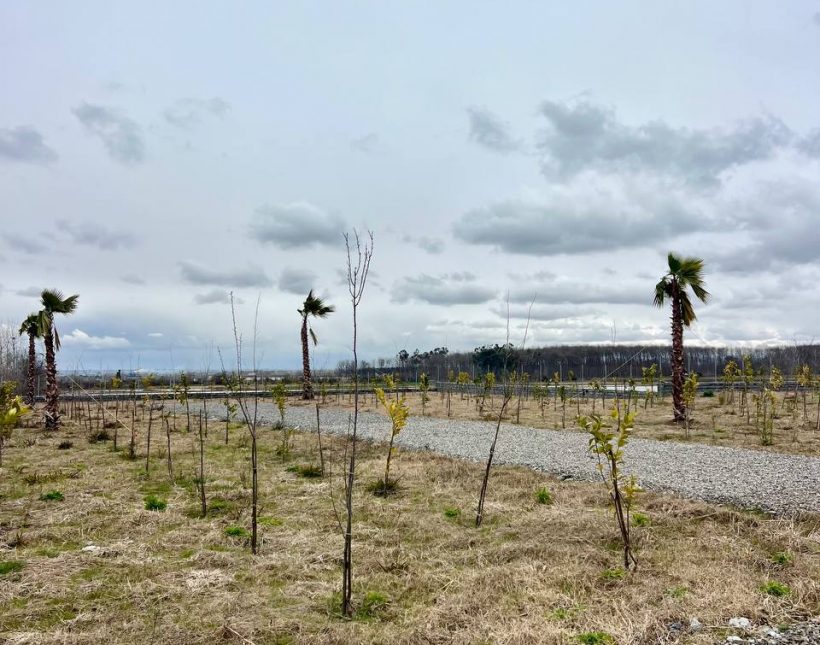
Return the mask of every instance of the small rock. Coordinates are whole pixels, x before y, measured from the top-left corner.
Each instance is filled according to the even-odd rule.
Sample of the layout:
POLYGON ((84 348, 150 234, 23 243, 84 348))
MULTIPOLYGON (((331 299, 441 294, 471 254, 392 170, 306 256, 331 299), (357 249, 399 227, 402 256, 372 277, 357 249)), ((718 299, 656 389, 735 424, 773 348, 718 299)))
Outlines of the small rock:
POLYGON ((102 547, 95 545, 91 544, 86 546, 81 549, 82 552, 91 553, 97 555, 101 554, 105 551, 102 547))
POLYGON ((726 639, 726 643, 743 643, 743 639, 742 638, 738 636, 732 635, 733 636, 728 636, 726 639))
POLYGON ((729 620, 729 626, 735 628, 747 630, 751 627, 751 622, 748 618, 742 617, 734 617, 729 620))
POLYGON ((692 632, 696 632, 702 630, 703 626, 701 622, 695 617, 692 617, 689 622, 689 628, 692 632))

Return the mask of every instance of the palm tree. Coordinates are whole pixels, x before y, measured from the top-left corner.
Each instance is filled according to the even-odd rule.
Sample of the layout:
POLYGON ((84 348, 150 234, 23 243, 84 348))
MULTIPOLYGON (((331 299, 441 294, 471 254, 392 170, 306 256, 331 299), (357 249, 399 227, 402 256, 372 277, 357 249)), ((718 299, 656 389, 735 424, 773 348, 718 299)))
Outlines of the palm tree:
POLYGON ((303 362, 303 389, 302 398, 305 400, 312 400, 314 396, 311 380, 308 339, 308 333, 316 346, 317 340, 316 336, 308 322, 308 317, 324 318, 329 314, 335 312, 335 307, 331 305, 326 305, 322 299, 314 296, 311 290, 303 304, 303 308, 297 310, 302 317, 301 338, 303 362))
POLYGON ((667 299, 671 300, 672 308, 672 362, 672 385, 674 420, 682 423, 686 417, 686 408, 683 395, 684 383, 683 338, 683 326, 689 327, 697 318, 687 290, 688 286, 697 298, 705 303, 710 296, 704 287, 703 268, 703 260, 695 257, 681 258, 670 252, 668 256, 668 272, 655 287, 654 304, 661 308, 667 299))
POLYGON ((58 429, 60 424, 59 415, 59 388, 57 379, 56 356, 55 352, 60 350, 60 341, 58 332, 54 324, 54 314, 69 315, 75 311, 79 295, 74 295, 64 298, 60 291, 45 289, 41 295, 41 301, 43 308, 38 314, 46 351, 46 396, 45 423, 46 429, 58 429))
POLYGON ((32 408, 35 403, 36 356, 35 345, 35 339, 42 337, 42 330, 40 324, 40 316, 36 313, 31 313, 23 322, 19 330, 19 336, 27 334, 29 340, 25 403, 32 408))

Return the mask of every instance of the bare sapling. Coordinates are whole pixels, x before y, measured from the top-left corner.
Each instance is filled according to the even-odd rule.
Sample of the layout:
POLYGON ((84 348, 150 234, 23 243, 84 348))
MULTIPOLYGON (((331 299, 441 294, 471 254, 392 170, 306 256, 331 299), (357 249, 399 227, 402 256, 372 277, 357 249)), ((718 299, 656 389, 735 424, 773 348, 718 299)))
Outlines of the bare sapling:
POLYGON ((203 411, 200 411, 198 420, 199 438, 199 465, 198 486, 200 494, 201 506, 201 516, 204 518, 207 514, 207 510, 205 470, 205 441, 203 421, 203 411))
POLYGON ((422 416, 425 416, 426 412, 426 405, 429 400, 428 394, 430 386, 430 379, 426 373, 422 373, 419 377, 419 388, 421 396, 422 412, 422 416))
POLYGON ((354 229, 355 249, 351 248, 351 241, 348 234, 344 235, 347 257, 347 281, 352 307, 353 329, 353 417, 349 435, 349 459, 345 476, 345 518, 343 560, 342 602, 341 609, 344 616, 349 617, 353 615, 352 598, 352 551, 353 535, 352 531, 353 511, 353 489, 355 478, 359 400, 358 355, 358 326, 357 315, 366 284, 373 252, 373 233, 369 232, 369 245, 366 239, 363 243, 354 229))
POLYGON ((650 404, 654 408, 655 392, 655 384, 657 377, 657 365, 653 363, 648 367, 642 367, 642 384, 645 389, 644 409, 646 410, 650 404))
POLYGON ((282 432, 282 443, 276 452, 281 458, 284 463, 290 453, 290 431, 285 422, 286 400, 286 392, 284 383, 280 381, 274 385, 271 391, 272 397, 279 413, 280 418, 277 425, 282 432))
POLYGON ((172 448, 171 431, 171 427, 168 418, 171 413, 167 413, 162 416, 166 433, 166 440, 167 444, 166 448, 167 462, 167 467, 169 479, 172 484, 175 482, 173 470, 172 448))
POLYGON ((687 377, 684 383, 683 392, 683 400, 685 408, 684 420, 685 424, 685 435, 687 439, 689 437, 691 420, 691 408, 695 401, 698 389, 698 377, 696 372, 692 372, 687 377))
POLYGON ((635 495, 641 490, 634 476, 627 477, 622 473, 623 452, 629 440, 634 424, 634 413, 622 414, 617 404, 612 410, 611 417, 616 424, 615 430, 598 415, 587 416, 579 416, 577 420, 578 426, 591 434, 589 449, 596 457, 598 462, 596 467, 609 494, 610 501, 613 506, 621 537, 623 548, 624 569, 629 570, 631 566, 637 567, 637 560, 632 549, 630 526, 630 515, 635 495))
MULTIPOLYGON (((251 472, 252 476, 251 487, 252 494, 251 509, 251 552, 256 555, 258 551, 258 448, 257 444, 258 434, 258 376, 256 347, 258 324, 258 315, 261 298, 257 299, 254 319, 252 351, 253 393, 249 404, 244 395, 243 388, 244 380, 242 338, 238 331, 236 320, 234 294, 230 291, 230 301, 235 349, 236 361, 236 373, 235 378, 227 379, 227 383, 233 388, 232 392, 235 396, 251 439, 251 472)), ((223 363, 223 376, 225 371, 223 363)))
MULTIPOLYGON (((520 383, 522 379, 517 379, 515 370, 508 370, 508 366, 512 364, 512 357, 513 347, 509 340, 510 319, 509 312, 509 294, 507 300, 507 326, 506 341, 504 346, 503 377, 503 389, 501 406, 498 414, 495 431, 490 447, 479 496, 475 524, 477 528, 481 526, 484 515, 484 507, 491 469, 496 449, 502 421, 505 412, 515 392, 514 386, 516 381, 520 383)), ((533 299, 529 306, 527 319, 521 346, 522 353, 525 347, 531 317, 531 313, 535 300, 533 299)))
POLYGON ((146 375, 142 380, 143 387, 145 391, 144 398, 144 403, 148 408, 148 422, 146 436, 146 454, 145 471, 147 477, 149 475, 150 461, 150 453, 152 433, 153 409, 149 395, 150 388, 152 383, 152 379, 150 375, 146 375))

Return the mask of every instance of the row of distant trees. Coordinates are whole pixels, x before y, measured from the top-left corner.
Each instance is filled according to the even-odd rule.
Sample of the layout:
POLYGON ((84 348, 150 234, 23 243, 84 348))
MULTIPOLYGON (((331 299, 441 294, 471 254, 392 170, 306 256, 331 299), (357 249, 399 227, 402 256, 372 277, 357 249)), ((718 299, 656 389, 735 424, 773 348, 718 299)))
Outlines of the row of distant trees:
MULTIPOLYGON (((447 380, 449 371, 467 371, 479 378, 489 372, 497 373, 507 360, 508 366, 523 370, 534 380, 549 380, 556 371, 565 380, 569 380, 570 373, 579 379, 601 379, 606 376, 615 379, 641 378, 641 368, 654 364, 658 365, 662 375, 670 376, 670 346, 626 345, 566 345, 520 349, 497 344, 477 347, 470 352, 451 352, 445 347, 422 352, 415 350, 412 354, 403 349, 394 359, 381 358, 375 361, 360 361, 360 374, 391 372, 405 381, 415 381, 419 374, 426 373, 434 380, 447 380)), ((739 365, 742 356, 750 355, 755 366, 766 369, 776 365, 784 374, 791 374, 802 365, 808 364, 816 374, 820 369, 820 346, 811 344, 797 344, 790 346, 749 348, 731 347, 710 347, 687 345, 684 360, 687 372, 696 372, 707 378, 721 375, 727 362, 734 359, 739 365)), ((349 375, 351 368, 348 361, 338 363, 337 371, 338 375, 349 375)))

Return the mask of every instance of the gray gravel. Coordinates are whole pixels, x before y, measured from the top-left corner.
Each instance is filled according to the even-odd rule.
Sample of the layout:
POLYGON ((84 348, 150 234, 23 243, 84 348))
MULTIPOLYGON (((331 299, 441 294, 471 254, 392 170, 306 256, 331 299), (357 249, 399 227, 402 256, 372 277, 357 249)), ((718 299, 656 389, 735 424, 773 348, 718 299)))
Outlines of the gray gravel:
MULTIPOLYGON (((626 470, 633 472, 646 490, 672 492, 685 497, 784 515, 806 512, 820 512, 820 457, 794 456, 760 451, 667 441, 632 439, 625 453, 626 470)), ((588 438, 585 434, 573 431, 556 431, 502 424, 494 463, 518 464, 567 479, 596 480, 595 460, 587 451, 588 438)), ((410 417, 407 426, 396 439, 397 445, 413 449, 434 451, 442 454, 481 462, 486 460, 495 424, 481 421, 452 420, 428 417, 410 417)), ((383 441, 389 438, 389 424, 384 417, 371 413, 359 413, 359 437, 383 441)), ((348 410, 322 408, 322 432, 345 434, 348 427, 348 410)), ((287 425, 315 432, 315 409, 307 407, 289 407, 286 414, 287 425)), ((267 401, 260 404, 260 417, 267 424, 279 419, 278 411, 267 401)))

